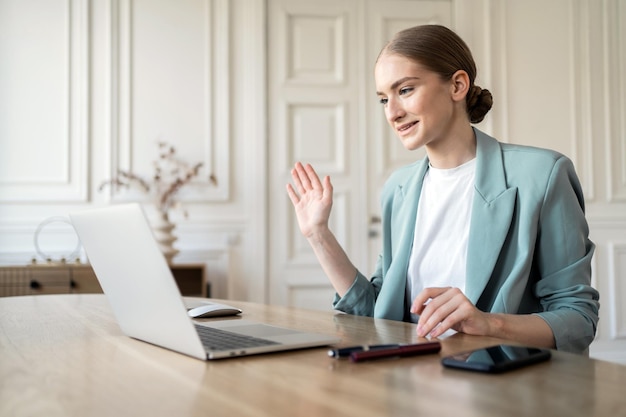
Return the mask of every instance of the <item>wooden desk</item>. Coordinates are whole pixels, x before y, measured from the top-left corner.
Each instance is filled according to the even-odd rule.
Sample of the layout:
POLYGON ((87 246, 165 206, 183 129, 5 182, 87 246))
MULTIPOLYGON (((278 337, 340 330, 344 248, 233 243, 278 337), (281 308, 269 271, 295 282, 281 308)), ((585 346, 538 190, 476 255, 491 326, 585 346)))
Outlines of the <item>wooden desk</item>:
MULTIPOLYGON (((358 363, 328 358, 324 348, 204 362, 121 335, 104 295, 49 295, 0 298, 0 416, 189 416, 193 415, 222 416, 418 416, 618 416, 626 411, 626 367, 555 351, 552 361, 501 375, 485 375, 445 369, 439 364, 440 356, 496 343, 495 339, 457 335, 444 340, 442 354, 358 363)), ((416 342, 412 324, 338 314, 228 301, 244 310, 243 318, 342 336, 342 345, 369 343, 416 342)))

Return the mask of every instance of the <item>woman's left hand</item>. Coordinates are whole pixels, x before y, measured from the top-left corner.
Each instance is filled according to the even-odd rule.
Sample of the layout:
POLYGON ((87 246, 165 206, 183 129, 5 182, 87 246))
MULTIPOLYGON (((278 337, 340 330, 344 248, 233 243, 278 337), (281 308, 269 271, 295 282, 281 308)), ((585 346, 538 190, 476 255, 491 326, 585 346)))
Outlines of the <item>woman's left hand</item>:
POLYGON ((458 288, 448 287, 444 288, 426 288, 416 297, 411 307, 411 313, 420 315, 417 327, 417 334, 421 337, 429 336, 437 337, 450 329, 460 332, 475 335, 489 335, 489 327, 488 314, 477 309, 471 302, 458 288))

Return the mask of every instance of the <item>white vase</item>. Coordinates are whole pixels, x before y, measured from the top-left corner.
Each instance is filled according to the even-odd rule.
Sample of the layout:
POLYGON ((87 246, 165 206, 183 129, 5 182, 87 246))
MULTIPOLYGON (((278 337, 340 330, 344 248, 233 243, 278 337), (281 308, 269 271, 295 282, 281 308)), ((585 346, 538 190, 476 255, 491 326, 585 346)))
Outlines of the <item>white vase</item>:
POLYGON ((173 247, 173 243, 178 239, 173 233, 175 226, 169 219, 168 214, 159 212, 159 214, 155 219, 152 224, 153 231, 157 242, 168 263, 172 263, 172 258, 180 252, 173 247))

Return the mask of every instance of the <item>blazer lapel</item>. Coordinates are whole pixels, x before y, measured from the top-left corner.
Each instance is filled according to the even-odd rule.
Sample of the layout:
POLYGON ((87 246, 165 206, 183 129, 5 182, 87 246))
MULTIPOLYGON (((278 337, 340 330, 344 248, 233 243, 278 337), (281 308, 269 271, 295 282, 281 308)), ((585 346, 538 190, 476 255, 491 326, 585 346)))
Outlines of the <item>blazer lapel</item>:
POLYGON ((476 305, 490 278, 510 227, 515 205, 517 193, 517 188, 507 188, 505 177, 501 147, 497 141, 478 130, 474 129, 477 140, 477 168, 475 182, 476 193, 473 201, 472 214, 468 246, 466 273, 466 296, 476 305))
POLYGON ((382 287, 375 305, 374 317, 398 320, 403 320, 405 313, 405 297, 398 298, 399 294, 405 295, 409 258, 411 253, 413 242, 417 209, 424 176, 428 167, 428 158, 424 158, 418 165, 414 175, 407 181, 396 188, 393 203, 393 207, 390 219, 392 224, 388 232, 398 233, 390 238, 393 263, 389 263, 389 268, 385 274, 385 283, 382 287))

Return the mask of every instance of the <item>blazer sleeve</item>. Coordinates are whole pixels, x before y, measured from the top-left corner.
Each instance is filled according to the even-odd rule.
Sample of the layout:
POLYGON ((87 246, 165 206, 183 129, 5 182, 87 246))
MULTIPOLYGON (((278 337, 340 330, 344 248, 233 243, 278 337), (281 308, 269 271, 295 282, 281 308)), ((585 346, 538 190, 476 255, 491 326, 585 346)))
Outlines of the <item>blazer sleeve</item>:
POLYGON ((591 261, 595 246, 588 238, 588 227, 584 212, 584 201, 581 187, 572 163, 567 157, 561 157, 556 161, 549 180, 540 214, 534 266, 538 269, 540 278, 535 285, 535 294, 543 306, 543 312, 536 313, 545 320, 553 331, 557 349, 578 352, 585 351, 594 338, 598 321, 599 303, 599 294, 591 285, 591 261))
POLYGON ((372 317, 374 313, 375 304, 382 285, 382 276, 381 257, 380 255, 377 264, 376 271, 370 280, 357 270, 357 275, 352 285, 342 298, 336 293, 333 302, 333 308, 349 314, 372 317))

